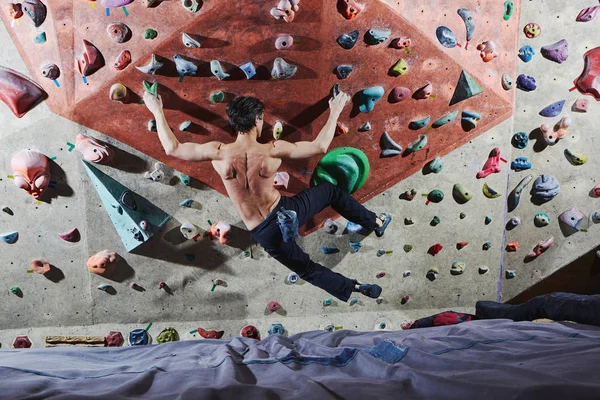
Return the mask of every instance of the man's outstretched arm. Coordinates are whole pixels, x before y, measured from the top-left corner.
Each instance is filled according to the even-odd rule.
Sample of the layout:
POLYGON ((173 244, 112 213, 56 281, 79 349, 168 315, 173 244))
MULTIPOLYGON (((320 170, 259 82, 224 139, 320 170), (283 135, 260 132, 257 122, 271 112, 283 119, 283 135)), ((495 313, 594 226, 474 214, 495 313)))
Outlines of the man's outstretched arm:
POLYGON ((301 141, 293 143, 282 140, 273 141, 273 149, 271 153, 273 157, 281 158, 300 159, 308 158, 326 153, 334 137, 336 126, 339 116, 350 97, 345 92, 341 92, 336 96, 332 97, 329 101, 330 112, 328 120, 316 138, 312 141, 301 141))
POLYGON ((215 141, 202 144, 192 143, 180 143, 169 126, 163 111, 162 99, 147 92, 144 95, 144 101, 147 107, 154 116, 156 123, 159 139, 167 155, 188 161, 204 161, 220 159, 220 147, 224 144, 215 141))

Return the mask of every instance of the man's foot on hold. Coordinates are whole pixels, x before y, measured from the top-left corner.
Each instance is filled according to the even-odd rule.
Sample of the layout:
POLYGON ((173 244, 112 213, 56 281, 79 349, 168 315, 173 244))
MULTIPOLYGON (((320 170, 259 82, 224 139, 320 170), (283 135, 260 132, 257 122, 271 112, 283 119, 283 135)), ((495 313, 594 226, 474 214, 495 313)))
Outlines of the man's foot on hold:
POLYGON ((382 289, 379 285, 373 284, 361 284, 359 285, 358 286, 358 291, 362 294, 368 297, 376 299, 377 298, 381 295, 382 289))
POLYGON ((385 231, 392 219, 391 215, 387 213, 383 213, 378 217, 378 225, 375 229, 375 233, 377 237, 381 237, 383 236, 385 231))

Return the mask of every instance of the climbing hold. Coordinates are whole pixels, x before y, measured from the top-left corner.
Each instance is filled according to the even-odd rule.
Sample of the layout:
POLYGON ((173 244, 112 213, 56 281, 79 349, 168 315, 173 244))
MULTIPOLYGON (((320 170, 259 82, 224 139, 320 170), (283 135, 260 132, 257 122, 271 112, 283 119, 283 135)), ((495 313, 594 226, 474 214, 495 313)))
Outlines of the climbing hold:
POLYGON ((364 9, 365 5, 354 0, 338 0, 337 8, 340 13, 348 20, 354 19, 360 12, 364 9))
POLYGON ((504 20, 508 21, 511 17, 514 11, 514 5, 513 1, 509 0, 507 0, 504 4, 504 20))
POLYGON ((165 178, 166 174, 165 168, 164 164, 158 162, 154 164, 154 170, 145 172, 144 176, 146 179, 150 179, 154 181, 155 182, 159 182, 163 180, 165 178))
POLYGON ((432 255, 433 256, 437 255, 443 248, 444 247, 440 244, 439 243, 432 245, 428 250, 428 254, 432 255))
POLYGON ((448 27, 444 26, 439 26, 436 30, 436 35, 438 40, 444 47, 449 48, 453 48, 457 46, 457 41, 455 36, 453 32, 448 27))
POLYGON ((337 122, 335 131, 334 135, 337 136, 344 135, 342 134, 347 134, 349 130, 348 126, 343 123, 339 122, 337 122))
POLYGON ((419 138, 408 146, 407 150, 409 153, 413 153, 423 149, 427 143, 427 139, 428 140, 426 135, 420 135, 419 138))
POLYGON ((376 274, 376 278, 380 279, 381 278, 385 277, 386 273, 384 272, 379 272, 376 274))
POLYGON ((490 153, 488 159, 484 165, 482 170, 476 174, 477 179, 484 178, 493 173, 497 173, 501 172, 500 161, 506 162, 507 161, 501 158, 500 148, 495 147, 490 153))
POLYGON ((380 141, 380 145, 382 150, 380 156, 381 157, 388 157, 400 155, 402 152, 402 147, 392 140, 388 133, 384 132, 381 137, 380 141))
POLYGON ((432 267, 432 268, 428 270, 426 274, 426 278, 430 280, 430 281, 434 281, 439 273, 439 271, 437 267, 432 267))
POLYGON ((127 88, 123 85, 119 83, 116 83, 111 86, 109 93, 109 99, 122 102, 126 102, 128 93, 127 88))
POLYGON ((460 275, 463 273, 466 266, 465 262, 461 261, 454 261, 451 267, 451 269, 450 271, 452 275, 460 275))
POLYGON ((426 84, 413 93, 413 99, 420 100, 428 99, 432 94, 432 85, 430 82, 426 82, 426 84))
POLYGON ((410 295, 406 295, 401 298, 401 304, 404 305, 409 302, 412 298, 410 295))
POLYGON ((409 124, 409 129, 414 130, 418 130, 423 128, 429 124, 430 120, 430 116, 428 116, 422 119, 411 121, 409 124))
POLYGON ((279 140, 281 137, 283 133, 283 126, 281 122, 280 121, 276 121, 273 127, 273 135, 274 139, 279 140))
POLYGON ((412 272, 409 270, 403 272, 403 277, 406 278, 412 275, 412 272))
POLYGON ((322 182, 329 182, 337 186, 341 189, 350 194, 361 188, 365 183, 369 173, 370 167, 367 156, 361 151, 355 148, 349 147, 340 147, 329 152, 321 159, 314 170, 311 182, 314 187, 322 182))
POLYGON ((534 225, 537 227, 543 227, 549 225, 551 219, 549 215, 545 212, 540 212, 535 215, 534 220, 534 225))
POLYGON ((164 66, 164 63, 158 62, 155 54, 152 54, 150 62, 144 66, 141 67, 137 66, 135 67, 141 72, 154 75, 158 70, 164 66))
POLYGON ((466 110, 462 112, 461 117, 461 125, 463 129, 467 132, 477 127, 477 123, 481 120, 481 114, 476 112, 466 110))
POLYGON ((511 164, 511 169, 512 169, 518 172, 525 170, 531 169, 533 165, 529 162, 527 157, 517 157, 511 164))
POLYGON ((272 78, 277 80, 288 79, 292 78, 297 71, 297 66, 288 63, 279 57, 274 60, 274 64, 271 73, 272 78))
POLYGON ((471 200, 472 199, 472 195, 470 191, 466 189, 460 184, 456 183, 453 187, 452 193, 454 198, 456 202, 460 204, 464 204, 471 200))
POLYGON ((459 215, 460 219, 465 219, 467 215, 465 214, 467 213, 461 212, 459 215))
POLYGON ((79 242, 79 241, 81 237, 79 230, 76 228, 72 229, 72 230, 58 235, 60 238, 68 242, 79 242))
POLYGON ((552 145, 556 143, 559 139, 565 136, 569 128, 572 123, 571 117, 567 116, 562 118, 554 127, 554 136, 551 130, 545 123, 540 126, 540 131, 542 132, 544 140, 548 145, 552 145))
POLYGON ((8 6, 8 12, 10 17, 15 20, 20 18, 23 16, 22 5, 19 3, 9 3, 8 6))
POLYGON ((200 42, 196 40, 186 33, 184 31, 182 34, 182 41, 185 46, 189 48, 200 48, 201 46, 200 42))
POLYGON ((512 89, 513 87, 513 83, 512 79, 508 73, 503 73, 502 77, 502 81, 501 81, 503 89, 507 91, 512 89))
POLYGON ((568 56, 568 43, 566 39, 563 39, 551 45, 545 46, 541 48, 541 54, 547 59, 555 62, 560 64, 567 60, 568 56))
MULTIPOLYGON (((600 197, 600 184, 599 184, 593 187, 592 191, 595 197, 600 197)), ((9 208, 8 210, 11 212, 6 211, 8 213, 11 215, 13 215, 9 208)), ((3 209, 4 212, 6 209, 3 209)))
POLYGON ((571 228, 576 231, 581 231, 581 225, 584 219, 585 219, 585 215, 575 206, 571 206, 558 216, 561 222, 561 223, 571 228))
POLYGON ((492 243, 489 241, 488 241, 483 244, 482 248, 484 251, 488 251, 492 246, 492 243))
POLYGON ((158 86, 158 82, 154 82, 151 84, 148 82, 144 80, 143 82, 143 86, 146 92, 147 92, 155 96, 155 97, 159 96, 157 94, 158 86))
POLYGON ((8 214, 9 215, 14 216, 14 214, 12 210, 8 207, 4 207, 3 209, 2 207, 2 211, 8 214))
POLYGON ((519 133, 515 133, 512 139, 512 142, 513 146, 519 149, 523 149, 528 146, 529 139, 527 133, 523 132, 517 132, 519 133))
POLYGON ((127 50, 122 50, 117 57, 113 65, 115 69, 119 71, 125 69, 131 62, 131 53, 127 50))
POLYGON ((51 176, 50 173, 50 164, 48 158, 43 154, 39 152, 30 150, 22 150, 14 155, 11 160, 11 167, 13 171, 14 182, 15 186, 24 190, 37 200, 43 195, 50 183, 51 176))
POLYGON ((323 254, 332 254, 339 253, 340 250, 336 247, 321 247, 321 250, 323 254))
POLYGON ((518 226, 521 222, 519 218, 517 217, 511 217, 507 223, 508 228, 511 229, 512 229, 518 226))
POLYGON ((399 198, 402 199, 409 200, 407 201, 412 201, 415 197, 417 193, 416 189, 413 188, 413 189, 405 191, 404 193, 400 194, 399 198))
POLYGON ((539 24, 535 23, 529 23, 524 26, 524 30, 523 30, 526 37, 532 39, 538 37, 541 33, 541 28, 539 24))
POLYGON ((147 231, 149 228, 149 226, 147 222, 145 221, 141 221, 139 225, 140 225, 140 227, 143 231, 147 231))
POLYGON ((275 42, 275 48, 278 50, 283 50, 288 49, 293 45, 293 41, 294 41, 292 36, 287 34, 283 34, 278 36, 275 42))
POLYGON ((188 131, 192 125, 192 122, 190 121, 183 121, 179 126, 179 130, 183 132, 184 131, 188 131))
POLYGON ((518 52, 518 55, 521 60, 526 63, 530 62, 535 54, 535 52, 533 48, 529 45, 524 45, 526 46, 521 47, 518 52))
POLYGON ((524 74, 520 74, 517 78, 517 88, 526 92, 534 91, 537 87, 535 78, 528 76, 524 74))
POLYGON ((225 97, 225 96, 224 92, 220 91, 216 92, 210 93, 209 100, 214 103, 219 103, 224 101, 225 97))
POLYGON ((589 103, 588 99, 581 98, 581 99, 576 100, 572 107, 572 111, 578 112, 585 113, 587 112, 589 107, 589 103))
POLYGON ((353 67, 350 65, 340 65, 336 67, 336 73, 339 79, 346 79, 353 70, 353 67))
POLYGON ((547 202, 551 200, 555 197, 560 193, 560 184, 554 176, 547 174, 543 174, 536 179, 533 185, 532 193, 534 198, 538 199, 541 202, 547 202))
POLYGON ((360 132, 364 132, 372 130, 370 122, 366 121, 368 122, 366 122, 358 128, 359 133, 360 132))
POLYGON ((407 99, 410 95, 410 91, 408 88, 404 87, 397 87, 393 89, 392 90, 389 97, 390 104, 391 103, 396 103, 401 102, 407 99))
POLYGON ((593 222, 596 224, 600 223, 600 211, 596 211, 594 212, 593 212, 591 217, 593 222))
POLYGON ((529 258, 535 258, 543 253, 551 247, 553 243, 555 237, 551 236, 549 238, 538 243, 534 248, 528 255, 529 258))
POLYGON ((407 63, 404 59, 400 59, 391 67, 390 71, 390 75, 395 76, 402 76, 407 74, 409 70, 409 67, 407 63))
POLYGON ((339 227, 337 223, 330 218, 329 218, 324 222, 323 229, 324 231, 329 234, 334 234, 338 232, 339 231, 339 227))
POLYGON ((108 335, 105 338, 105 340, 107 347, 119 347, 123 345, 124 343, 124 338, 121 332, 115 331, 110 331, 108 335))
POLYGON ((437 226, 441 221, 441 220, 438 216, 434 216, 431 221, 430 224, 432 226, 437 226))
POLYGON ((256 75, 256 70, 252 62, 248 62, 240 66, 240 68, 244 73, 245 74, 247 79, 250 79, 256 75))
POLYGON ((271 312, 275 312, 281 308, 280 304, 278 302, 274 301, 270 301, 268 304, 268 308, 271 312))
POLYGON ((278 5, 270 10, 270 14, 277 19, 282 19, 286 22, 291 22, 294 20, 295 14, 299 9, 298 2, 299 4, 299 0, 279 0, 278 5))
POLYGON ((42 44, 46 42, 47 41, 46 34, 45 32, 42 32, 40 33, 34 37, 34 43, 38 44, 42 44))
POLYGON ((377 45, 382 43, 388 39, 391 34, 391 29, 371 29, 366 32, 365 37, 365 42, 370 45, 377 45))
POLYGON ((360 233, 362 230, 363 229, 361 225, 348 221, 347 223, 346 230, 351 233, 360 233))
POLYGON ((47 97, 46 92, 36 83, 18 72, 8 68, 0 66, 0 100, 6 104, 17 118, 20 118, 42 101, 47 97))
POLYGON ((60 70, 56 64, 47 63, 49 64, 44 64, 41 69, 41 72, 43 76, 51 80, 56 80, 60 75, 60 70))
POLYGON ((411 245, 405 245, 404 244, 403 249, 406 253, 410 252, 413 248, 413 246, 411 245))
POLYGON ((509 195, 508 200, 508 210, 513 211, 519 205, 522 192, 525 188, 533 179, 533 175, 529 174, 520 181, 509 195))
POLYGON ((198 67, 190 61, 186 60, 179 54, 174 54, 173 59, 175 63, 177 71, 180 76, 195 76, 198 70, 198 67))
POLYGON ((336 41, 341 47, 347 50, 348 50, 352 49, 355 45, 357 41, 359 36, 359 31, 355 30, 349 33, 345 33, 339 36, 336 41))
POLYGON ((330 306, 332 303, 332 299, 330 298, 328 298, 323 301, 323 306, 330 306))
POLYGON ((498 52, 497 51, 495 42, 490 40, 491 41, 487 41, 483 42, 477 46, 477 50, 479 50, 481 59, 485 62, 489 62, 491 61, 498 56, 498 52))
POLYGON ((413 219, 409 217, 406 217, 404 220, 405 225, 413 225, 415 223, 413 219))
POLYGON ((433 203, 437 203, 441 202, 444 198, 444 194, 441 190, 437 189, 433 189, 427 196, 427 200, 426 204, 433 203))
POLYGON ((30 267, 32 271, 39 274, 44 275, 50 271, 51 267, 48 261, 45 260, 40 258, 41 259, 35 259, 30 261, 30 267))
POLYGON ((212 60, 210 63, 210 67, 212 74, 218 78, 218 80, 222 80, 225 79, 231 75, 226 73, 222 70, 222 66, 218 60, 212 60))
POLYGON ((577 23, 578 22, 588 22, 593 20, 596 16, 598 12, 599 9, 600 11, 600 6, 595 6, 582 9, 576 18, 577 23))
POLYGON ((182 6, 187 10, 193 13, 194 13, 198 12, 202 5, 202 1, 200 0, 181 0, 182 6))
POLYGON ((449 105, 451 106, 469 98, 473 97, 483 92, 483 88, 466 72, 463 70, 461 74, 457 83, 456 88, 453 95, 449 105))
POLYGON ((151 28, 147 28, 144 32, 144 38, 148 40, 152 40, 154 39, 158 36, 158 32, 155 30, 151 28))
POLYGON ((443 162, 442 158, 439 157, 435 157, 427 166, 428 171, 437 174, 442 171, 443 167, 443 162))
POLYGON ((280 335, 284 335, 286 331, 283 325, 279 323, 275 323, 277 324, 271 324, 271 325, 268 330, 269 335, 273 335, 276 334, 280 335))
POLYGON ((149 335, 146 330, 140 328, 132 330, 129 334, 129 342, 130 346, 147 345, 150 343, 151 339, 149 335))
POLYGON ((512 242, 507 244, 506 249, 509 252, 518 252, 519 248, 519 243, 517 242, 512 242))
POLYGON ((286 189, 288 188, 289 180, 289 174, 286 172, 277 172, 274 176, 274 180, 273 184, 275 188, 282 189, 286 189))
POLYGON ((147 130, 151 132, 156 132, 157 130, 156 121, 154 120, 150 120, 148 121, 147 130))
POLYGON ((376 102, 385 94, 383 86, 374 86, 365 89, 360 92, 360 100, 359 111, 363 113, 368 113, 372 111, 374 107, 376 102))
POLYGON ((457 10, 458 15, 463 19, 466 29, 466 38, 467 44, 466 49, 468 46, 468 42, 472 39, 475 29, 475 16, 473 12, 465 8, 461 8, 457 10))
POLYGON ((206 339, 219 339, 223 337, 224 331, 208 330, 206 330, 202 328, 197 328, 197 333, 202 337, 206 339))
POLYGON ((118 259, 118 255, 110 250, 104 250, 97 253, 89 258, 86 263, 87 268, 93 273, 99 275, 110 274, 115 266, 116 267, 118 259))
POLYGON ((172 342, 179 341, 179 335, 177 331, 173 328, 172 327, 168 328, 165 328, 156 338, 156 340, 158 344, 162 344, 168 342, 172 342))
POLYGON ((46 6, 39 0, 25 0, 21 5, 22 11, 32 20, 34 25, 36 28, 42 25, 46 18, 47 12, 46 6))
POLYGON ((126 24, 119 22, 115 22, 117 23, 112 23, 107 26, 106 30, 109 37, 117 43, 123 43, 129 40, 131 32, 129 28, 126 24))
POLYGON ((466 242, 458 242, 456 246, 458 251, 459 250, 460 250, 465 247, 470 243, 468 242, 464 241, 466 242))
POLYGON ((408 54, 410 51, 409 49, 411 45, 411 39, 407 37, 399 37, 401 38, 396 38, 391 41, 389 47, 397 49, 405 49, 408 54))
POLYGON ((285 280, 285 282, 290 284, 294 284, 298 282, 299 278, 298 274, 294 273, 289 273, 285 280))
POLYGON ((489 267, 485 266, 481 266, 478 268, 478 272, 481 276, 482 275, 486 274, 489 270, 489 267))
POLYGON ((565 100, 561 100, 556 102, 549 105, 540 111, 539 115, 546 117, 555 117, 559 115, 563 110, 564 104, 565 104, 565 100))
POLYGON ((571 152, 568 148, 564 150, 565 157, 569 160, 571 164, 578 166, 585 164, 588 160, 588 156, 582 153, 577 153, 571 152))
POLYGON ((221 244, 226 244, 229 238, 229 234, 231 230, 231 225, 227 223, 222 221, 218 221, 217 223, 212 225, 208 233, 209 236, 218 238, 221 244))
POLYGON ((508 269, 505 271, 505 275, 506 279, 511 279, 516 277, 516 270, 512 270, 508 269))
POLYGON ((107 292, 114 288, 111 285, 107 284, 101 284, 97 286, 97 289, 102 291, 107 292))
POLYGON ((430 125, 434 128, 438 128, 450 123, 451 122, 455 120, 458 115, 458 110, 457 110, 445 115, 441 118, 436 121, 432 124, 430 125))
MULTIPOLYGON (((18 348, 31 348, 32 344, 30 340, 27 336, 17 336, 13 343, 13 348, 17 349, 18 348)), ((32 0, 27 0, 30 1, 32 0)))

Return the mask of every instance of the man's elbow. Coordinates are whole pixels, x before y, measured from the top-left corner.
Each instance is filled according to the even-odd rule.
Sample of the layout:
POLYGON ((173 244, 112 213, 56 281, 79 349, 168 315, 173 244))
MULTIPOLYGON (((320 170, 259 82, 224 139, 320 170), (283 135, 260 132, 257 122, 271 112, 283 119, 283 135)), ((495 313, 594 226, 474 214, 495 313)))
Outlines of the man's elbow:
POLYGON ((177 147, 175 146, 173 147, 169 147, 165 148, 165 152, 167 156, 170 156, 177 157, 177 147))
POLYGON ((316 147, 316 152, 318 155, 322 155, 326 153, 327 153, 328 149, 329 146, 327 145, 318 144, 316 147))

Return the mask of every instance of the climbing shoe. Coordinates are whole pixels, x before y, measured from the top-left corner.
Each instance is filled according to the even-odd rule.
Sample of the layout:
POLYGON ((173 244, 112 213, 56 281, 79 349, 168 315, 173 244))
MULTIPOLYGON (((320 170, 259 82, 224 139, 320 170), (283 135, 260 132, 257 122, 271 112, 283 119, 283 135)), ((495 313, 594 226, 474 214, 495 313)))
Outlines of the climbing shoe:
POLYGON ((373 284, 360 284, 358 290, 360 293, 368 297, 373 298, 377 298, 381 295, 382 289, 379 285, 373 284))
POLYGON ((381 226, 376 227, 374 230, 377 237, 381 237, 383 236, 385 231, 392 219, 391 215, 387 213, 383 213, 378 217, 383 221, 383 225, 381 226))

